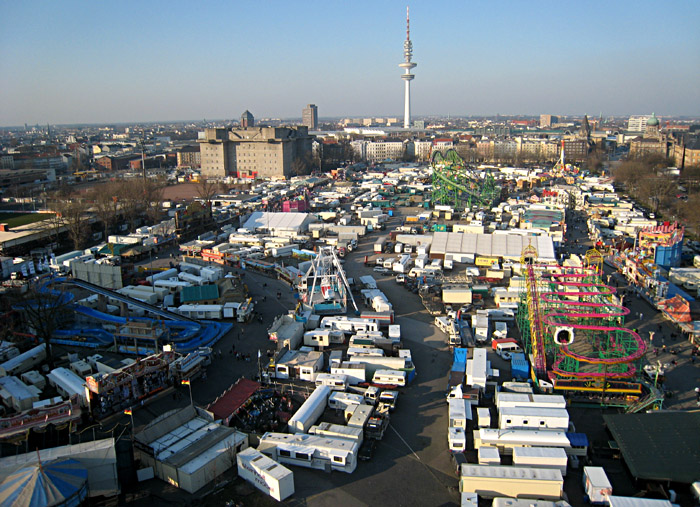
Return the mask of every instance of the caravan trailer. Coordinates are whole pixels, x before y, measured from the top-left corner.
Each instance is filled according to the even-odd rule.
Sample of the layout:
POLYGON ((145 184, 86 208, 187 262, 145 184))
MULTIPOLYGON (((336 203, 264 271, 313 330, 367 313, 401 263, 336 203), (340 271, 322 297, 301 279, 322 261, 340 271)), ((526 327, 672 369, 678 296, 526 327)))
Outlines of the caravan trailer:
POLYGON ((324 470, 334 470, 351 473, 356 469, 359 445, 353 440, 322 435, 290 434, 267 432, 260 439, 258 450, 269 456, 279 463, 295 465, 324 470))
POLYGON ((335 391, 330 394, 328 401, 328 407, 335 410, 346 410, 353 405, 359 405, 364 403, 364 397, 359 394, 350 393, 339 391, 335 391))
POLYGON ((402 386, 406 385, 406 371, 393 370, 379 369, 374 374, 372 380, 373 384, 383 385, 402 386))
POLYGON ((348 375, 338 374, 319 373, 316 377, 315 381, 316 387, 323 386, 328 386, 331 390, 336 391, 346 391, 348 384, 348 375))
POLYGON ((311 425, 315 423, 322 414, 325 409, 331 390, 328 386, 323 385, 317 387, 292 417, 288 423, 290 433, 305 433, 311 425))

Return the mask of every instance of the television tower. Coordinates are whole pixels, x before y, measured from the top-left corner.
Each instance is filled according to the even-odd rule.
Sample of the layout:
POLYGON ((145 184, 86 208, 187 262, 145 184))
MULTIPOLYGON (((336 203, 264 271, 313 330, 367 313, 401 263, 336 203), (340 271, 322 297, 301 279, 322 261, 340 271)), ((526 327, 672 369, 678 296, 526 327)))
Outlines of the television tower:
POLYGON ((406 39, 404 43, 404 62, 398 65, 406 71, 401 77, 405 83, 404 126, 405 129, 410 128, 411 115, 410 104, 410 82, 416 77, 411 72, 412 69, 418 65, 411 61, 413 50, 412 43, 410 39, 409 8, 407 5, 407 15, 406 20, 407 26, 406 35, 406 39))

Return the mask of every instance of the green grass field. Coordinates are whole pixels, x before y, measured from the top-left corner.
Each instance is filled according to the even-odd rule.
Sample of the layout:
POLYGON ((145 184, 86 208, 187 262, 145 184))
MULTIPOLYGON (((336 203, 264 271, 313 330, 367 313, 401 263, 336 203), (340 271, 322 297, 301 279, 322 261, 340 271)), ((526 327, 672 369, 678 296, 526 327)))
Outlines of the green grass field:
POLYGON ((10 229, 21 226, 49 219, 54 216, 54 213, 14 213, 0 212, 0 223, 7 223, 10 229))

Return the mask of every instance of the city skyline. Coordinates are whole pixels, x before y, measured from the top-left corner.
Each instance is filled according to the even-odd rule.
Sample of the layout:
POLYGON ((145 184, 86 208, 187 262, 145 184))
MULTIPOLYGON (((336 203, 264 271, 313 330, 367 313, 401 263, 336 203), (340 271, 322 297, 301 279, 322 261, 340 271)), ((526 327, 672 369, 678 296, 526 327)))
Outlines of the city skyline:
MULTIPOLYGON (((317 103, 324 117, 403 116, 403 84, 397 79, 396 64, 402 57, 401 45, 405 37, 406 1, 381 3, 357 2, 350 4, 305 3, 303 9, 281 2, 245 5, 187 6, 163 2, 106 4, 67 2, 59 4, 5 3, 0 6, 0 125, 149 122, 209 118, 236 118, 247 108, 258 117, 296 118, 306 103, 317 103)), ((655 113, 660 116, 696 116, 700 114, 700 35, 695 27, 700 16, 700 3, 681 1, 665 4, 623 1, 612 4, 597 2, 582 4, 551 2, 471 5, 459 2, 410 3, 414 59, 421 62, 421 75, 411 94, 412 116, 468 116, 561 114, 619 116, 655 113)))

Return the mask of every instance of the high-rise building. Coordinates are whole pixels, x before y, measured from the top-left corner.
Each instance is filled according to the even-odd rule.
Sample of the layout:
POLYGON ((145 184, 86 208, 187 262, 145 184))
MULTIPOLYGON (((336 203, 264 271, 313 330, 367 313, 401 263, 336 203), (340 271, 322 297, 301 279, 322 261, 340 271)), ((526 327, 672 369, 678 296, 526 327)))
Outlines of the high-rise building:
POLYGON ((285 178, 293 176, 293 162, 297 159, 303 160, 310 156, 312 147, 312 139, 306 126, 297 127, 264 127, 242 128, 229 130, 224 128, 208 128, 198 140, 201 153, 201 169, 203 174, 210 177, 236 176, 243 178, 269 177, 274 178, 285 178))
POLYGON ((645 132, 646 128, 649 117, 645 116, 631 116, 628 120, 628 131, 635 132, 645 132))
POLYGON ((318 127, 318 115, 317 106, 314 104, 309 104, 302 110, 302 125, 307 126, 309 130, 316 130, 318 127))
POLYGON ((539 123, 541 128, 548 128, 552 126, 552 124, 557 123, 558 121, 558 117, 550 114, 541 114, 540 117, 540 121, 539 123))
POLYGON ((410 118, 411 116, 410 101, 410 81, 414 79, 415 76, 410 71, 418 65, 412 61, 412 43, 410 38, 409 10, 407 6, 407 16, 406 21, 407 25, 406 40, 404 43, 404 61, 398 66, 406 71, 401 76, 405 83, 404 119, 404 123, 403 127, 406 129, 410 128, 411 124, 410 118))
POLYGON ((255 123, 254 116, 247 110, 242 114, 241 119, 241 123, 240 121, 241 128, 250 128, 255 126, 255 123))

